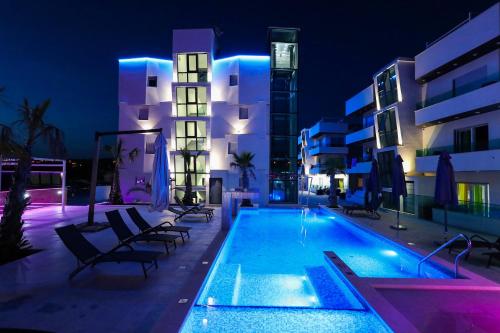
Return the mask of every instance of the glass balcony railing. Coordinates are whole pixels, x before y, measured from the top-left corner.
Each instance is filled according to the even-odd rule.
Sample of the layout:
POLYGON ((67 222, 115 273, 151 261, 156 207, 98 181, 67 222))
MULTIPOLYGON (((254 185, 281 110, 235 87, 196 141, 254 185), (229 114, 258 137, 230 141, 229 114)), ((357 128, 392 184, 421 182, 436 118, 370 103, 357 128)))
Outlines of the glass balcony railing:
MULTIPOLYGON (((408 197, 402 199, 401 207, 401 211, 411 214, 417 215, 417 217, 428 220, 432 220, 432 208, 442 209, 442 207, 438 206, 432 196, 428 196, 409 194, 408 197)), ((494 219, 500 219, 500 205, 486 203, 463 201, 459 201, 457 206, 449 206, 448 211, 457 212, 468 215, 494 219)), ((392 198, 388 192, 383 192, 382 202, 382 206, 387 209, 395 210, 396 206, 392 200, 392 198)))
POLYGON ((446 92, 429 98, 416 104, 416 109, 418 110, 441 102, 464 94, 482 88, 500 81, 500 73, 494 73, 496 74, 489 75, 480 80, 478 80, 446 92))
POLYGON ((479 145, 472 144, 468 147, 460 146, 460 147, 452 145, 450 146, 445 146, 428 148, 420 149, 416 151, 416 157, 423 157, 440 155, 440 153, 445 151, 451 154, 471 152, 490 150, 500 149, 500 139, 492 139, 494 140, 489 140, 487 146, 483 144, 479 145))

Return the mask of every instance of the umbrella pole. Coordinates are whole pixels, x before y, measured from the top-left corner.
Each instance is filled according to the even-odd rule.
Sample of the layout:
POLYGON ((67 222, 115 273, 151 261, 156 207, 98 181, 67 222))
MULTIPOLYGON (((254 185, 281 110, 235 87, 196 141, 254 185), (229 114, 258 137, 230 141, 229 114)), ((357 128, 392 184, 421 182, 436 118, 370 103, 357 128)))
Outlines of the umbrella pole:
POLYGON ((401 230, 407 230, 407 229, 404 225, 400 225, 400 205, 398 202, 397 209, 397 221, 396 225, 391 225, 390 227, 393 229, 397 230, 399 232, 401 230))

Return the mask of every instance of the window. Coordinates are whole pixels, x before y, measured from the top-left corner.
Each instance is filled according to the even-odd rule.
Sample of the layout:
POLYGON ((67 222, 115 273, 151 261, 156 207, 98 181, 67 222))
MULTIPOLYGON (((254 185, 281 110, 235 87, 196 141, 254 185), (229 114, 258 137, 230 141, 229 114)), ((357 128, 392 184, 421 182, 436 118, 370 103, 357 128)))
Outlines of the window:
POLYGON ((453 80, 453 96, 457 96, 473 90, 481 88, 487 80, 487 66, 485 65, 481 67, 462 75, 462 76, 458 77, 453 80))
POLYGON ((208 80, 207 72, 208 72, 208 53, 190 53, 188 54, 177 54, 177 64, 178 82, 207 82, 208 80))
POLYGON ((397 86, 397 77, 395 64, 381 73, 376 77, 376 82, 377 94, 380 108, 383 108, 394 103, 398 101, 397 86))
POLYGON ((240 107, 239 110, 239 119, 248 119, 248 108, 244 107, 240 107))
POLYGON ((298 69, 298 44, 296 43, 273 42, 271 45, 271 68, 290 69, 298 69))
POLYGON ((469 152, 472 150, 472 137, 471 128, 466 128, 468 129, 463 129, 455 130, 454 133, 454 152, 456 153, 469 152))
POLYGON ((176 98, 177 116, 182 117, 190 117, 207 116, 207 96, 206 87, 177 87, 176 92, 176 98))
POLYGON ((207 135, 206 132, 206 121, 176 121, 176 146, 178 151, 184 148, 195 151, 206 150, 207 135))
POLYGON ((149 118, 149 109, 147 108, 141 108, 139 111, 138 119, 141 120, 148 120, 149 118))
POLYGON ((396 112, 395 107, 387 110, 376 115, 377 121, 377 133, 379 140, 381 148, 398 145, 398 135, 396 117, 396 112))
POLYGON ((487 184, 462 183, 457 183, 457 190, 458 200, 460 204, 465 203, 471 203, 475 204, 484 205, 489 203, 489 185, 487 184))
POLYGON ((454 147, 453 152, 458 153, 469 152, 473 151, 488 150, 489 148, 489 136, 488 125, 482 125, 478 126, 469 128, 457 129, 454 132, 454 147))
POLYGON ((392 166, 395 156, 394 150, 383 152, 378 152, 377 157, 379 168, 381 186, 385 187, 392 187, 392 166))
MULTIPOLYGON (((191 174, 191 180, 193 186, 206 186, 208 183, 209 174, 207 172, 207 160, 205 155, 200 155, 198 156, 192 156, 189 162, 189 170, 191 174)), ((184 186, 186 178, 185 172, 186 168, 186 164, 183 157, 177 154, 174 157, 174 177, 176 186, 184 186)))
POLYGON ((238 75, 234 74, 229 76, 229 86, 237 86, 238 84, 238 75))
POLYGON ((148 87, 157 87, 157 76, 148 76, 148 87))
POLYGON ((237 153, 237 143, 229 142, 228 143, 228 155, 234 154, 237 153))

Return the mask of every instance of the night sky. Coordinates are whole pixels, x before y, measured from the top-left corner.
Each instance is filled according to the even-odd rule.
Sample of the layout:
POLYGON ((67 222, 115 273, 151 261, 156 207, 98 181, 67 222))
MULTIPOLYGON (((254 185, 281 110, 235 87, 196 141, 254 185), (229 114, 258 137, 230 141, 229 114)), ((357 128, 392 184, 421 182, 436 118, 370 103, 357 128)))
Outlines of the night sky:
POLYGON ((241 54, 267 54, 266 32, 268 26, 294 26, 302 29, 299 51, 300 77, 299 128, 310 125, 322 117, 337 117, 343 114, 345 100, 370 84, 372 74, 398 56, 413 57, 424 49, 426 41, 432 41, 465 19, 470 11, 475 15, 494 4, 495 0, 455 1, 285 1, 129 1, 44 1, 0 0, 0 86, 7 86, 6 96, 11 107, 0 106, 0 123, 10 123, 16 116, 14 107, 26 96, 33 104, 50 97, 53 103, 47 119, 64 130, 70 158, 91 156, 93 132, 97 130, 116 130, 118 117, 117 94, 117 59, 121 57, 148 56, 171 59, 171 29, 217 27, 222 31, 220 57, 241 54))

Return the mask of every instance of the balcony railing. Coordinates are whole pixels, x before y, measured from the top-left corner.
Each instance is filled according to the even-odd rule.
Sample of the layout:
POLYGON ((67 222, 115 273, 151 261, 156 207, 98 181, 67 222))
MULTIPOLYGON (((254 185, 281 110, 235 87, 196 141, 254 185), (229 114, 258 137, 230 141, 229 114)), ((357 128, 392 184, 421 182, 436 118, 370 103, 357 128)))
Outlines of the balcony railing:
POLYGON ((484 78, 480 80, 475 81, 468 84, 452 90, 446 92, 442 94, 431 97, 423 101, 416 104, 416 109, 418 110, 441 102, 470 92, 500 81, 500 73, 495 73, 484 78))
POLYGON ((442 152, 447 152, 451 154, 463 153, 470 152, 500 149, 500 139, 494 139, 488 141, 487 147, 484 145, 477 145, 473 144, 469 147, 458 147, 453 145, 447 146, 436 147, 420 149, 416 151, 416 156, 419 157, 435 156, 440 154, 442 152))

